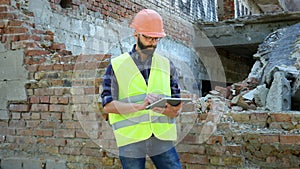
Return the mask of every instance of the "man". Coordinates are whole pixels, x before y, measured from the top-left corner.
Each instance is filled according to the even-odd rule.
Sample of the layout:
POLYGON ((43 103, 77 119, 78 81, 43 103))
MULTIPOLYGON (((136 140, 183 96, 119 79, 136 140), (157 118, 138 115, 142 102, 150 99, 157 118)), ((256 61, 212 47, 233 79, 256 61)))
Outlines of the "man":
POLYGON ((167 103, 165 107, 156 107, 150 110, 146 110, 146 106, 152 103, 162 97, 180 97, 180 90, 178 86, 178 78, 173 64, 166 58, 155 53, 156 46, 160 39, 166 35, 163 28, 163 22, 161 16, 153 10, 147 9, 142 9, 135 17, 130 26, 135 29, 134 35, 136 42, 132 50, 112 59, 106 70, 103 83, 102 102, 104 112, 109 114, 109 121, 113 129, 119 151, 119 155, 123 169, 145 169, 146 154, 150 157, 157 169, 180 169, 181 167, 178 155, 174 147, 173 143, 177 138, 175 119, 180 113, 182 105, 172 106, 167 103))

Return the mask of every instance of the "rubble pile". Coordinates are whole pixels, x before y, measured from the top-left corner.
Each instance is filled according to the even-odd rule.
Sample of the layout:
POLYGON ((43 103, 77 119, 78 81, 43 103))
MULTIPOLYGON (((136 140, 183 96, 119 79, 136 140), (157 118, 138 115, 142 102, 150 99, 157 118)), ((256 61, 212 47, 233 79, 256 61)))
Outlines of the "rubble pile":
POLYGON ((254 56, 256 61, 252 68, 252 69, 247 78, 241 82, 235 83, 225 88, 218 86, 206 96, 200 100, 201 108, 202 112, 208 111, 210 106, 203 104, 205 102, 210 98, 215 96, 222 97, 228 100, 228 106, 234 110, 260 110, 279 111, 300 110, 300 23, 299 23, 292 26, 280 29, 270 34, 260 46, 259 45, 258 51, 254 56))

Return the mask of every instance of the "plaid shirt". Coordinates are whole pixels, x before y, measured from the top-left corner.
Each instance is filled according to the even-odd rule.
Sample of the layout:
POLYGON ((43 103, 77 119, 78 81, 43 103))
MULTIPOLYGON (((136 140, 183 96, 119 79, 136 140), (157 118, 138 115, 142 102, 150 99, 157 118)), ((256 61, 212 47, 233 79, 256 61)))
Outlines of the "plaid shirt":
MULTIPOLYGON (((118 86, 116 78, 111 64, 109 64, 104 75, 103 80, 102 87, 103 85, 103 90, 101 94, 102 101, 102 105, 103 107, 110 102, 114 100, 118 100, 118 86)), ((142 62, 140 61, 139 56, 135 49, 135 44, 132 49, 129 53, 132 58, 143 76, 146 82, 147 85, 148 83, 148 79, 149 77, 152 60, 150 56, 146 61, 142 62)), ((180 96, 180 90, 178 86, 178 76, 174 65, 170 60, 170 81, 171 93, 171 97, 175 97, 179 98, 180 96)))

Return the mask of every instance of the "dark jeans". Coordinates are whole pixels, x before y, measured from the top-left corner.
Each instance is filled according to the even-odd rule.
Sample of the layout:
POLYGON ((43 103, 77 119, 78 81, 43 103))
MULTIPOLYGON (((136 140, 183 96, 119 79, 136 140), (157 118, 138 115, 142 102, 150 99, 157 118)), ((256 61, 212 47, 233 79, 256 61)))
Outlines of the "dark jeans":
POLYGON ((181 165, 178 154, 177 153, 174 147, 173 142, 160 140, 154 137, 152 137, 148 139, 147 140, 127 145, 119 148, 120 155, 120 159, 123 167, 123 169, 145 169, 146 155, 148 155, 151 159, 157 169, 181 169, 181 165))

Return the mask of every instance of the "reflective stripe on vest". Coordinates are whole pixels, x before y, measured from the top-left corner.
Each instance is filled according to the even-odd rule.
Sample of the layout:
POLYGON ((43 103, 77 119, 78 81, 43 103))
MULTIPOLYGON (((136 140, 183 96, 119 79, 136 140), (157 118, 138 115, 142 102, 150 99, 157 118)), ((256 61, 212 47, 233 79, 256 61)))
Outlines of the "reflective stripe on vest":
POLYGON ((142 94, 134 96, 133 96, 121 99, 118 100, 126 103, 135 103, 140 102, 144 100, 146 96, 146 94, 142 94))
MULTIPOLYGON (((137 117, 132 118, 125 120, 117 122, 111 125, 113 129, 113 130, 117 130, 124 127, 135 125, 140 123, 149 121, 149 115, 145 114, 144 115, 137 117)), ((173 124, 171 123, 176 123, 176 118, 169 118, 165 116, 152 116, 151 118, 151 122, 154 123, 168 123, 173 124)))
MULTIPOLYGON (((158 94, 171 97, 170 78, 170 65, 168 59, 158 55, 154 54, 152 58, 152 63, 149 77, 147 85, 143 76, 129 54, 125 53, 111 60, 113 70, 117 80, 119 89, 119 101, 130 103, 141 103, 145 98, 148 93, 158 94)), ((176 119, 168 117, 162 114, 154 112, 151 110, 144 110, 126 114, 119 114, 109 113, 109 121, 113 129, 117 144, 118 147, 147 139, 153 134, 158 138, 162 140, 176 140, 177 136, 176 127, 175 123, 176 119)))

